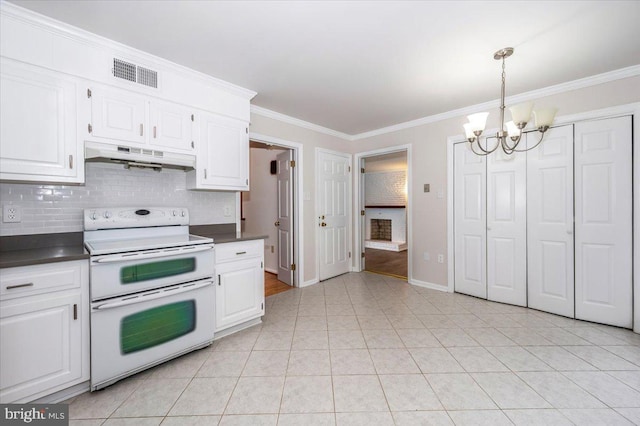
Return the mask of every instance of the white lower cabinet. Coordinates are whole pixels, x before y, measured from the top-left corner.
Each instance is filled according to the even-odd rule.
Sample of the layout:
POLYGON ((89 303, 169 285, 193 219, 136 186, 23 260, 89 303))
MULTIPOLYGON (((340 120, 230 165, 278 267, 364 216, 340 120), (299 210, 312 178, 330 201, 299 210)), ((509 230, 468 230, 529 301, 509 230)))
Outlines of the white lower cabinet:
POLYGON ((0 298, 0 403, 29 402, 88 380, 89 376, 89 357, 88 266, 86 260, 2 269, 0 276, 1 293, 0 298))
POLYGON ((263 240, 253 240, 240 242, 216 244, 216 296, 215 333, 260 317, 264 314, 264 267, 263 240))

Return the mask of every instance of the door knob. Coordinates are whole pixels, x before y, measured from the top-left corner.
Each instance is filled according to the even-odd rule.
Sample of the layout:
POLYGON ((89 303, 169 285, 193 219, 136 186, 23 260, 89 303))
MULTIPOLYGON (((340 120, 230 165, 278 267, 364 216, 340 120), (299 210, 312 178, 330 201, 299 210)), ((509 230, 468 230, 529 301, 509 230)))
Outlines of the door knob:
POLYGON ((280 224, 279 220, 278 222, 277 220, 274 224, 274 226, 278 227, 280 224))
POLYGON ((327 226, 325 222, 322 222, 320 226, 322 227, 326 227, 327 226))

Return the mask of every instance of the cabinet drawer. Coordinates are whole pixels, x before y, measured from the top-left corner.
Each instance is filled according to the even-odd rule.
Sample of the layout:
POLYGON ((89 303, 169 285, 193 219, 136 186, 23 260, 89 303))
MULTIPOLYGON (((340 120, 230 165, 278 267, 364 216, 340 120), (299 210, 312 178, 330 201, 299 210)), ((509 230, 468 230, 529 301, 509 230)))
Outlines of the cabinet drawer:
POLYGON ((9 300, 19 297, 30 296, 55 291, 81 287, 83 273, 87 274, 87 261, 80 260, 78 261, 63 262, 12 268, 8 268, 0 270, 0 300, 9 300))
POLYGON ((254 240, 248 241, 217 244, 215 246, 215 255, 216 263, 219 263, 228 261, 241 260, 247 258, 259 256, 263 256, 263 240, 254 240))

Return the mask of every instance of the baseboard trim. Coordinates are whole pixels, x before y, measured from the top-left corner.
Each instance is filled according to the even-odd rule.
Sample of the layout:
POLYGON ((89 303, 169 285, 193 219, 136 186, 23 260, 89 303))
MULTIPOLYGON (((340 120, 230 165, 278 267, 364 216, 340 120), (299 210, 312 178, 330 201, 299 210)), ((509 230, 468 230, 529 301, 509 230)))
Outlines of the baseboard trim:
POLYGON ((275 275, 278 275, 278 273, 277 269, 266 268, 266 267, 264 268, 265 272, 268 272, 275 275))
POLYGON ((301 288, 306 287, 319 283, 319 279, 315 278, 314 279, 302 282, 299 287, 301 288))
POLYGON ((35 400, 29 403, 40 404, 45 404, 60 403, 70 399, 86 392, 90 391, 90 381, 86 381, 70 387, 40 398, 35 400))
POLYGON ((449 292, 448 287, 443 285, 432 283, 411 278, 407 281, 411 284, 419 287, 440 291, 445 292, 449 292))

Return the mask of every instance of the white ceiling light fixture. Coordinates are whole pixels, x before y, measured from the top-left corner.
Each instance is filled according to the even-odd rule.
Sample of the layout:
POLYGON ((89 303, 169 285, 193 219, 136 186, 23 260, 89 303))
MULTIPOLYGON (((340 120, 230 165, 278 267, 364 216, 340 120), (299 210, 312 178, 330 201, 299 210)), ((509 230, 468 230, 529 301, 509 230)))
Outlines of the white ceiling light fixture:
POLYGON ((464 124, 465 133, 471 149, 475 154, 483 156, 490 154, 500 147, 507 155, 517 152, 522 152, 530 150, 536 147, 542 142, 545 133, 553 122, 557 108, 546 108, 533 111, 535 119, 535 128, 540 134, 540 140, 531 147, 518 148, 524 132, 523 130, 530 120, 533 107, 533 102, 522 103, 509 108, 513 121, 504 122, 505 99, 505 59, 513 54, 514 50, 511 46, 496 51, 493 59, 502 60, 502 71, 500 117, 500 129, 495 136, 485 137, 482 144, 480 137, 485 129, 488 112, 477 113, 468 116, 469 123, 464 124), (496 138, 495 144, 490 148, 488 140, 496 138))

